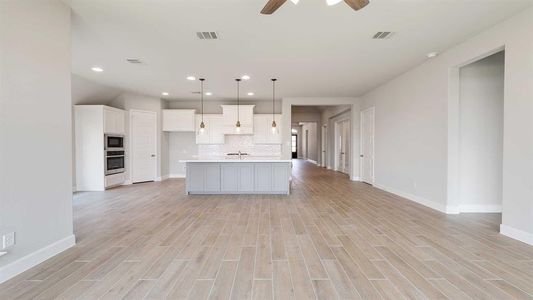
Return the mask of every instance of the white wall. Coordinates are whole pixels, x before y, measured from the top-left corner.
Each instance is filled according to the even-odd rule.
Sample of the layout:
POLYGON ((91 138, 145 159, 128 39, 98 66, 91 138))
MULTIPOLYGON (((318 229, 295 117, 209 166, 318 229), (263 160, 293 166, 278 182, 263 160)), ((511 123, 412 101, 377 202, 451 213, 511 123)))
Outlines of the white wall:
POLYGON ((16 231, 16 245, 0 258, 0 282, 74 245, 72 210, 72 195, 71 90, 70 65, 71 61, 70 44, 70 9, 60 1, 45 0, 31 1, 0 1, 0 234, 16 231))
POLYGON ((459 149, 459 199, 461 212, 501 212, 503 176, 503 133, 504 79, 504 52, 500 52, 481 60, 460 68, 460 83, 459 116, 460 120, 459 149))
POLYGON ((375 172, 377 185, 442 211, 456 212, 458 204, 457 190, 458 158, 458 83, 458 67, 505 48, 504 139, 503 192, 503 216, 502 233, 533 243, 533 157, 533 135, 527 133, 533 128, 533 38, 533 7, 518 15, 489 29, 381 86, 363 96, 363 107, 376 106, 375 172))

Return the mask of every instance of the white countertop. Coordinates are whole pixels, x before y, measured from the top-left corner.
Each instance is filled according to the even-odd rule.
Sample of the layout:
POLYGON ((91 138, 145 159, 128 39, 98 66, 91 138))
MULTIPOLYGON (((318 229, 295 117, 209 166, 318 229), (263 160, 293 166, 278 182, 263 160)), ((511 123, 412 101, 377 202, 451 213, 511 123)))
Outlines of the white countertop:
POLYGON ((213 162, 226 163, 224 162, 231 163, 240 162, 244 163, 249 162, 247 163, 254 162, 284 162, 289 163, 293 161, 289 159, 282 159, 278 157, 269 157, 249 156, 244 156, 240 159, 233 157, 216 157, 202 158, 198 158, 183 160, 179 160, 180 163, 197 162, 213 162))

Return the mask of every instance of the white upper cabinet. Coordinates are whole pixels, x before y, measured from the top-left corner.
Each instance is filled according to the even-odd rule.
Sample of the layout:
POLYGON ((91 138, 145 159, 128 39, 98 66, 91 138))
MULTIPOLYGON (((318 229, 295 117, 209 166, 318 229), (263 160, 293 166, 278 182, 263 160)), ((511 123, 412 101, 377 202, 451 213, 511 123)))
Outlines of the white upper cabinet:
POLYGON ((162 131, 183 132, 195 132, 195 109, 166 109, 162 111, 162 131))
POLYGON ((275 131, 272 130, 272 124, 273 118, 272 114, 254 114, 253 138, 254 144, 281 144, 281 133, 282 129, 281 116, 280 114, 275 114, 274 119, 277 125, 275 131))
POLYGON ((217 114, 204 114, 203 120, 205 125, 205 131, 202 133, 199 132, 200 126, 202 119, 202 115, 196 115, 195 129, 196 139, 197 144, 225 144, 225 138, 223 130, 223 115, 217 114))
POLYGON ((104 134, 125 134, 125 112, 122 110, 110 107, 104 106, 103 110, 104 116, 104 134))
POLYGON ((223 111, 223 132, 226 134, 253 134, 254 118, 253 110, 255 105, 222 105, 223 111), (236 125, 238 119, 241 124, 241 128, 240 132, 236 132, 236 125))

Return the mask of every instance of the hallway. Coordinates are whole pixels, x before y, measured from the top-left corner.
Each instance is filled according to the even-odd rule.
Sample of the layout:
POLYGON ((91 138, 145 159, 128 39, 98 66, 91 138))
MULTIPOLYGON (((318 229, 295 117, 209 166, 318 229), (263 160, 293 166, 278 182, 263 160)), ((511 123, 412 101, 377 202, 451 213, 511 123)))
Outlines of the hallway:
POLYGON ((292 194, 288 196, 260 196, 238 195, 184 196, 184 180, 180 179, 126 186, 102 192, 75 194, 74 206, 76 246, 5 283, 0 286, 0 299, 61 298, 148 299, 334 299, 467 298, 482 299, 531 299, 533 292, 533 247, 498 234, 501 214, 474 214, 446 215, 362 183, 350 181, 346 175, 320 168, 308 162, 294 160, 292 194))

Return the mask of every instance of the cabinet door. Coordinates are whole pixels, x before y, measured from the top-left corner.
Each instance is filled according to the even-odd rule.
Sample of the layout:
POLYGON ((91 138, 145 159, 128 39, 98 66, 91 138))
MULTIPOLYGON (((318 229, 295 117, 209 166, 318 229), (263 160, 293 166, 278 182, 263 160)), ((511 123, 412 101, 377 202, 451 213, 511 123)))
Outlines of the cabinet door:
POLYGON ((118 110, 114 112, 114 119, 116 133, 123 134, 125 134, 125 112, 120 110, 118 110))
POLYGON ((220 168, 221 172, 221 191, 226 192, 235 192, 239 191, 239 168, 238 164, 222 163, 220 168))
POLYGON ((288 192, 289 176, 289 168, 290 168, 288 163, 272 163, 272 191, 279 192, 288 192))
POLYGON ((242 192, 253 192, 255 188, 254 183, 254 164, 252 163, 239 163, 239 191, 242 192))
POLYGON ((221 177, 220 174, 220 164, 218 163, 203 163, 205 170, 205 185, 204 187, 206 192, 219 192, 220 190, 221 177))
POLYGON ((255 166, 255 181, 254 185, 255 187, 255 191, 260 192, 267 192, 272 190, 272 164, 270 163, 256 163, 255 166))
POLYGON ((187 175, 186 179, 189 192, 200 192, 204 190, 205 182, 205 171, 201 163, 188 163, 186 173, 187 171, 187 175))
POLYGON ((104 119, 104 133, 108 134, 111 133, 116 133, 115 130, 115 116, 114 111, 110 109, 105 108, 103 109, 104 119))
POLYGON ((163 131, 189 132, 195 132, 195 109, 167 109, 162 111, 162 127, 163 131))

